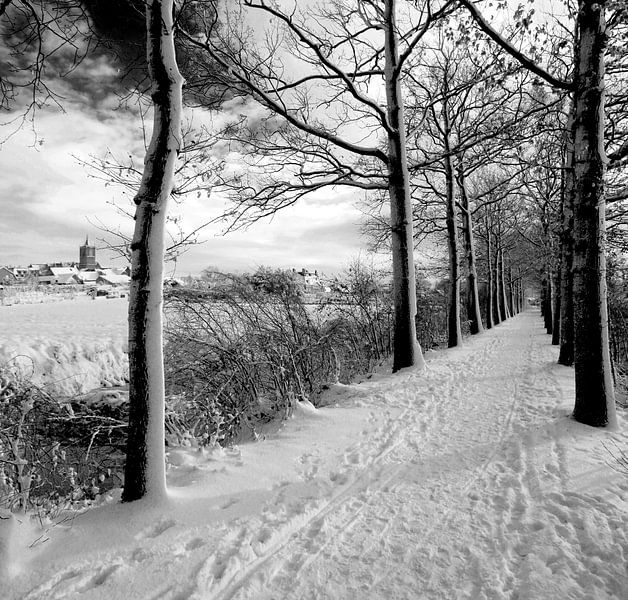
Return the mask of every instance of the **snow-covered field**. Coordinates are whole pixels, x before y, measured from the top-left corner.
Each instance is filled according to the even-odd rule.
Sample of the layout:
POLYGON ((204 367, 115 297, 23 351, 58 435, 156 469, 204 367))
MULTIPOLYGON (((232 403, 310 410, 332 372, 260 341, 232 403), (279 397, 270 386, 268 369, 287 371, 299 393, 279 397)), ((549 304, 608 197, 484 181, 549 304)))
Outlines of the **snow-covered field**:
POLYGON ((617 472, 607 448, 628 450, 628 415, 619 413, 619 431, 595 430, 569 419, 573 398, 572 370, 556 365, 556 351, 543 331, 538 311, 527 312, 467 343, 464 348, 430 353, 426 372, 411 370, 329 390, 328 407, 317 410, 303 404, 281 430, 261 442, 213 452, 179 449, 169 451, 169 501, 161 506, 107 504, 41 532, 35 523, 14 523, 8 570, 11 576, 0 579, 0 598, 49 600, 78 598, 125 599, 357 599, 482 599, 539 600, 628 598, 628 474, 617 472))
POLYGON ((17 304, 10 306, 0 306, 0 365, 18 365, 23 375, 52 393, 70 396, 87 392, 102 387, 121 385, 128 371, 126 314, 129 301, 125 299, 91 299, 86 296, 78 296, 74 299, 54 303, 34 304, 17 304))

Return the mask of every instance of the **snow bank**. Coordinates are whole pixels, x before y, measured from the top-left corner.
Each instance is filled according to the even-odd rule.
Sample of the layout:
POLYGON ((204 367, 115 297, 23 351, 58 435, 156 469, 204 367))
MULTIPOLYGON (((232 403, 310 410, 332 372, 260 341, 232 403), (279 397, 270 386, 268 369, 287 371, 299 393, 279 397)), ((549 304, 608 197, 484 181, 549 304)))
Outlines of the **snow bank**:
POLYGON ((92 299, 82 296, 75 299, 56 303, 26 305, 0 306, 0 364, 16 366, 21 374, 54 394, 65 395, 81 394, 102 387, 124 385, 128 370, 126 313, 128 304, 126 299, 92 299))

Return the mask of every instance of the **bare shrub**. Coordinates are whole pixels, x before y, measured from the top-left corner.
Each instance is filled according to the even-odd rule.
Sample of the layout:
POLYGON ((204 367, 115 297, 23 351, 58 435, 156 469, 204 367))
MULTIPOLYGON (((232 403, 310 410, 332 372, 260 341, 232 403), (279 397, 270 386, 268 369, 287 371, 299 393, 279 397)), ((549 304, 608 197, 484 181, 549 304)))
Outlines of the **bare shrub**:
MULTIPOLYGON (((247 434, 257 436, 262 424, 288 415, 295 402, 307 399, 316 405, 321 392, 334 382, 348 383, 366 375, 390 356, 392 349, 393 312, 389 275, 357 259, 347 271, 329 283, 330 291, 314 304, 307 304, 302 288, 289 272, 261 268, 254 275, 238 276, 215 273, 204 273, 212 287, 208 289, 175 288, 168 292, 165 356, 168 409, 166 426, 171 443, 228 444, 247 434)), ((426 349, 438 345, 446 331, 444 294, 426 284, 419 291, 418 319, 421 343, 426 349)))
POLYGON ((42 389, 17 376, 11 369, 4 367, 0 369, 0 507, 16 511, 32 509, 45 514, 66 507, 87 503, 104 491, 121 484, 120 472, 123 461, 122 453, 125 424, 120 415, 112 416, 106 414, 110 407, 103 409, 68 400, 62 403, 51 397, 42 389))
MULTIPOLYGON (((417 336, 422 348, 426 350, 447 345, 448 328, 447 319, 449 293, 446 293, 447 281, 440 281, 433 286, 425 278, 417 277, 417 336)), ((468 332, 468 325, 464 327, 468 332)), ((462 322, 466 320, 463 315, 462 322)))
POLYGON ((345 383, 371 372, 373 368, 387 358, 392 352, 393 310, 391 294, 391 288, 387 274, 359 260, 355 260, 345 272, 331 282, 331 293, 321 304, 320 310, 325 329, 330 337, 337 357, 339 366, 338 379, 345 383))
POLYGON ((252 276, 224 276, 222 288, 208 292, 195 292, 187 290, 173 290, 168 297, 165 356, 167 391, 171 405, 177 416, 177 422, 171 421, 168 428, 171 435, 190 435, 203 444, 230 443, 247 432, 257 436, 259 424, 288 415, 295 401, 316 398, 325 383, 336 377, 337 365, 330 338, 315 317, 314 311, 307 308, 295 281, 285 272, 261 269, 252 276))

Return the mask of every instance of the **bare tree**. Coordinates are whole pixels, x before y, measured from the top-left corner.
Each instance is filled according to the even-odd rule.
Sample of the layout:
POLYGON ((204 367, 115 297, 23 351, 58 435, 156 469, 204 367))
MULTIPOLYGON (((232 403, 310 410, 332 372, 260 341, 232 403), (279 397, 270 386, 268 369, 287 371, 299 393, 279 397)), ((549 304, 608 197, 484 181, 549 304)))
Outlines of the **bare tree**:
POLYGON ((146 5, 147 52, 154 116, 152 139, 146 155, 141 186, 136 197, 135 229, 131 243, 132 263, 129 314, 129 425, 123 501, 133 501, 146 496, 159 497, 165 493, 165 470, 164 423, 165 397, 162 340, 162 329, 164 239, 168 200, 172 191, 177 158, 181 142, 182 78, 177 67, 174 43, 173 20, 173 0, 149 0, 146 5))
POLYGON ((557 89, 568 90, 573 96, 574 184, 574 257, 573 261, 574 357, 576 388, 574 419, 596 427, 616 423, 615 401, 610 362, 607 303, 605 241, 605 182, 606 158, 604 154, 604 56, 607 39, 605 11, 608 0, 581 0, 575 18, 576 30, 573 65, 573 78, 569 80, 554 75, 520 51, 486 21, 475 4, 468 0, 459 0, 468 10, 481 30, 503 49, 541 79, 557 89))
POLYGON ((504 61, 503 55, 488 43, 477 40, 472 48, 459 42, 466 39, 439 27, 427 51, 420 54, 410 75, 410 114, 412 159, 410 164, 415 188, 416 218, 420 220, 419 231, 438 230, 435 220, 443 222, 442 230, 446 230, 450 270, 449 322, 450 326, 449 345, 456 345, 460 340, 460 290, 462 257, 466 255, 467 275, 467 317, 471 333, 480 333, 483 329, 479 298, 474 229, 474 213, 492 187, 500 184, 488 172, 503 172, 503 178, 513 179, 517 168, 514 150, 537 133, 530 132, 530 122, 548 110, 553 102, 541 102, 536 96, 525 71, 504 61), (438 200, 434 204, 434 210, 429 211, 422 208, 433 203, 432 197, 439 198, 443 208, 438 210, 438 200), (502 169, 508 162, 515 164, 515 169, 510 171, 502 169), (464 246, 458 241, 460 228, 464 237, 464 246))
POLYGON ((229 30, 229 39, 213 35, 213 23, 199 13, 197 27, 183 33, 188 43, 203 51, 237 82, 239 89, 249 94, 269 112, 256 123, 249 139, 265 175, 255 180, 251 175, 254 171, 237 175, 235 189, 238 198, 234 216, 240 219, 253 211, 254 218, 270 214, 310 193, 342 185, 369 191, 386 192, 390 202, 395 317, 393 370, 424 363, 416 337, 416 305, 414 275, 412 223, 404 121, 404 106, 401 82, 404 65, 432 24, 451 9, 452 0, 425 0, 412 9, 413 23, 397 22, 398 0, 330 2, 313 16, 285 12, 263 0, 245 0, 242 4, 243 9, 281 24, 281 30, 266 34, 268 47, 265 52, 254 49, 253 40, 235 27, 229 30), (290 45, 290 59, 287 65, 284 38, 290 45), (296 71, 300 74, 291 78, 287 73, 296 71))

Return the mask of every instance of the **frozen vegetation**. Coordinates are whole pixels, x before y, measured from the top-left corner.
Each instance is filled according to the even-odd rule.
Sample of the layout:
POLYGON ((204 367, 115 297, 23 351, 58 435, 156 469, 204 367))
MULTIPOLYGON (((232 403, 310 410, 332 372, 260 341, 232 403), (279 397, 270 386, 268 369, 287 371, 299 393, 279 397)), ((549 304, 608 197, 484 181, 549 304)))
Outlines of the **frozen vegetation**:
MULTIPOLYGON (((116 489, 96 508, 41 523, 18 516, 0 522, 0 553, 5 573, 0 582, 2 599, 140 598, 199 599, 531 599, 622 599, 628 597, 628 502, 628 475, 611 456, 627 450, 628 413, 620 409, 618 430, 593 429, 570 419, 574 394, 572 369, 556 365, 558 348, 551 346, 537 310, 529 310, 455 349, 427 353, 426 370, 407 369, 395 375, 376 376, 359 385, 338 385, 327 391, 321 409, 302 402, 279 430, 267 431, 262 441, 222 449, 168 448, 168 500, 160 505, 119 503, 116 489)), ((93 344, 100 334, 94 331, 82 338, 93 344)))
POLYGON ((12 366, 17 364, 21 374, 37 385, 45 386, 48 392, 64 396, 73 396, 90 392, 103 387, 110 387, 123 384, 128 370, 127 345, 127 319, 128 301, 124 299, 103 299, 92 300, 86 296, 79 296, 73 300, 43 304, 17 304, 0 308, 0 364, 12 366))

